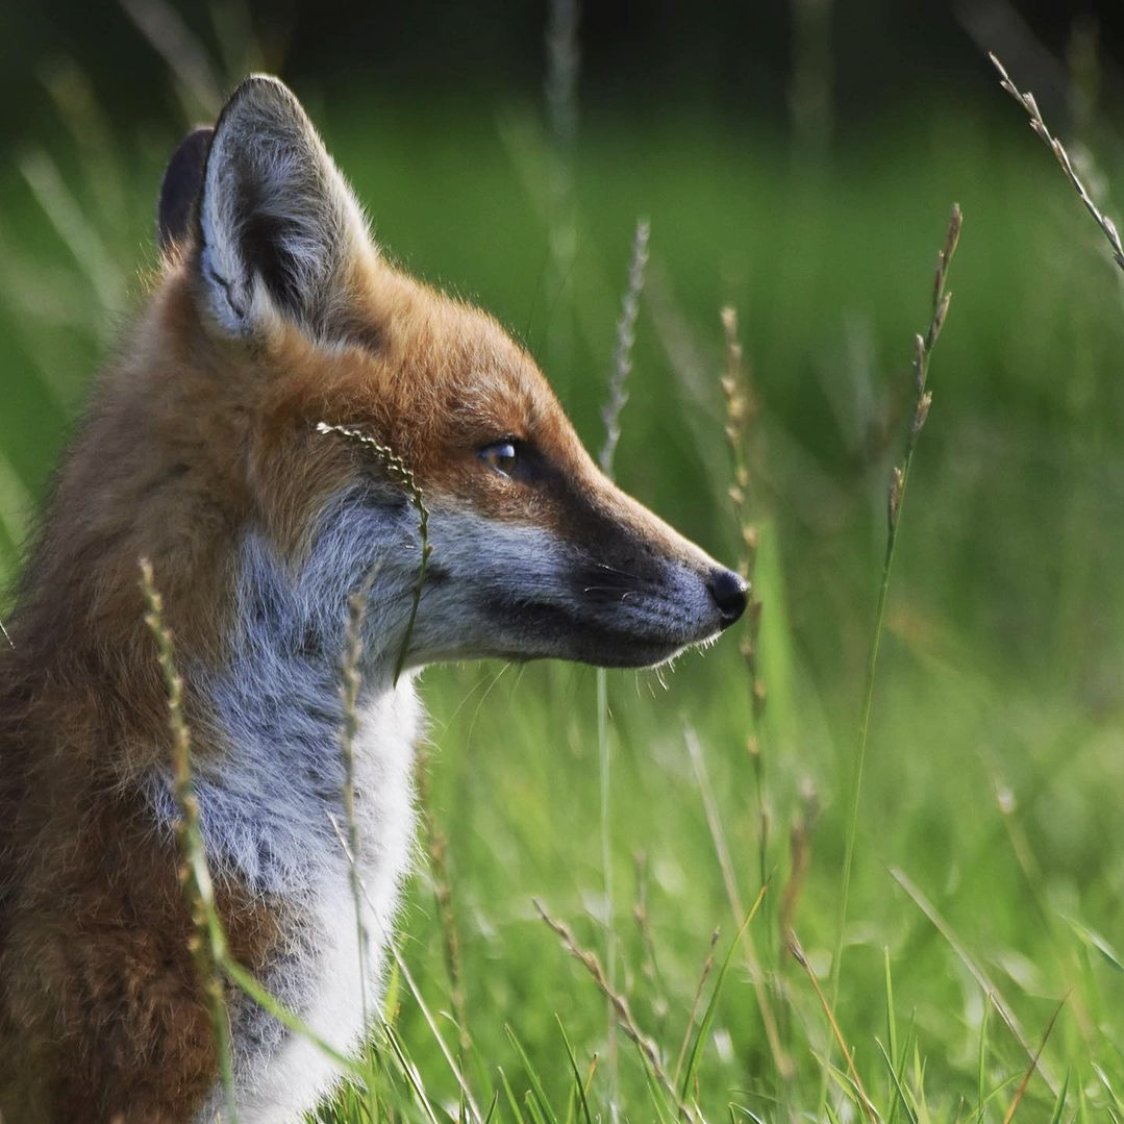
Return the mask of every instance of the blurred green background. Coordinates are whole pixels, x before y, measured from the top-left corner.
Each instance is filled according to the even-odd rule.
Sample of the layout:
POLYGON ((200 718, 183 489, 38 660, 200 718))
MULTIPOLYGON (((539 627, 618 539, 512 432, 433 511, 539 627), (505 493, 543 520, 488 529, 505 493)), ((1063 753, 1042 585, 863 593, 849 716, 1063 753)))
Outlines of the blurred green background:
MULTIPOLYGON (((835 946, 851 779, 885 536, 888 479, 910 426, 913 335, 928 325, 934 262, 953 200, 966 218, 949 285, 955 296, 929 375, 934 400, 909 483, 875 696, 836 1013, 879 1107, 918 1118, 1001 1120, 1056 1003, 1069 996, 1019 1118, 1122 1119, 1124 888, 1124 377, 1124 292, 1101 235, 985 59, 992 49, 1037 101, 1108 213, 1123 177, 1120 138, 1124 13, 1118 4, 1033 6, 994 0, 915 6, 880 0, 794 0, 767 4, 535 3, 168 6, 163 0, 87 6, 50 0, 6 15, 0 67, 0 576, 9 580, 92 377, 158 264, 151 227, 162 164, 188 125, 211 118, 241 73, 265 66, 291 82, 370 212, 380 242, 409 269, 492 310, 539 358, 588 445, 596 450, 636 220, 651 221, 651 251, 616 468, 621 484, 715 554, 734 562, 741 552, 724 431, 722 306, 734 307, 757 408, 747 435, 749 509, 760 533, 761 677, 768 694, 756 760, 744 750, 752 724, 747 675, 733 636, 667 675, 609 675, 613 775, 603 810, 593 672, 563 667, 437 669, 424 678, 433 718, 429 838, 447 845, 454 920, 435 905, 433 869, 417 879, 404 920, 405 946, 437 1008, 452 1001, 445 954, 450 926, 459 934, 478 1089, 498 1089, 498 1067, 525 1085, 537 1069, 550 1095, 570 1080, 554 1017, 559 1013, 582 1057, 613 1058, 602 1002, 528 904, 536 893, 614 963, 617 982, 673 1059, 712 929, 736 932, 728 875, 746 906, 767 881, 754 963, 736 961, 707 1034, 699 1098, 717 1119, 732 1102, 764 1119, 817 1118, 847 1099, 844 1079, 823 1092, 829 1030, 807 979, 785 951, 779 924, 790 919, 826 983, 835 946), (919 1054, 884 1064, 888 1011, 896 1010, 919 1054), (762 1029, 755 978, 771 997, 791 1074, 762 1029), (606 900, 601 832, 610 841, 613 896, 606 900), (531 1060, 514 1052, 503 1025, 514 1026, 531 1060), (697 730, 705 773, 686 749, 697 730)), ((593 1087, 599 1100, 647 1118, 642 1066, 603 1060, 593 1087)), ((449 1078, 415 1009, 404 998, 400 1025, 421 1070, 442 1090, 449 1078)))

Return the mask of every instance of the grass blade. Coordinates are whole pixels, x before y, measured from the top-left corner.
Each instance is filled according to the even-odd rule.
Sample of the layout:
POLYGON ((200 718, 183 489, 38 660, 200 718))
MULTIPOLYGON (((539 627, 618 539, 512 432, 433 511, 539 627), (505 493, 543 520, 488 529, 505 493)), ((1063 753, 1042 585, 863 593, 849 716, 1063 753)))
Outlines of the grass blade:
POLYGON ((551 1108, 537 1072, 514 1030, 508 1023, 504 1027, 507 1036, 515 1048, 523 1064, 528 1079, 531 1085, 528 1098, 528 1109, 535 1113, 535 1102, 550 1124, 561 1124, 551 1108), (534 1101, 529 1097, 533 1092, 534 1101))
POLYGON ((1003 1124, 1010 1124, 1014 1117, 1017 1109, 1024 1096, 1030 1081, 1037 1068, 1042 1053, 1049 1039, 1057 1019, 1065 1004, 1066 998, 1062 998, 1048 1022, 1041 1040, 1004 1117, 1003 1124))
POLYGON ((594 1124, 587 1100, 584 1084, 573 1049, 560 1017, 555 1012, 555 1017, 565 1048, 574 1079, 574 1083, 577 1100, 582 1110, 582 1117, 586 1124, 594 1124))
POLYGON ((904 1110, 909 1119, 911 1124, 917 1124, 917 1118, 910 1106, 906 1089, 903 1085, 891 1052, 887 1052, 886 1046, 876 1037, 875 1042, 885 1062, 896 1096, 892 1104, 888 1122, 894 1120, 898 1104, 904 1110))
MULTIPOLYGON (((997 988, 969 952, 954 930, 921 891, 904 872, 897 868, 892 868, 890 874, 913 900, 949 945, 990 1001, 1012 1035, 1029 1058, 1037 1057, 1020 1022, 997 988)), ((1057 1084, 1045 1066, 1039 1063, 1038 1071, 1055 1096, 1058 1090, 1057 1084)))
POLYGON ((730 945, 717 973, 708 1003, 693 1041, 679 1088, 680 1101, 687 1102, 690 1098, 690 1089, 695 1077, 701 1055, 703 1045, 706 1039, 716 1011, 718 999, 735 950, 739 947, 745 931, 752 922, 758 911, 766 894, 767 887, 763 885, 730 945))

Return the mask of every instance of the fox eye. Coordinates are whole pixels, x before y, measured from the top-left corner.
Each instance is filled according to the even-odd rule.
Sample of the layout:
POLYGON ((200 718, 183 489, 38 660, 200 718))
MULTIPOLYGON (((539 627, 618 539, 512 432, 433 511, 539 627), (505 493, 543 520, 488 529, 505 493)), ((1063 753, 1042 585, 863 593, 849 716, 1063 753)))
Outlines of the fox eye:
POLYGON ((516 443, 512 440, 504 440, 486 446, 479 451, 478 455, 489 467, 506 476, 511 476, 519 460, 516 443))

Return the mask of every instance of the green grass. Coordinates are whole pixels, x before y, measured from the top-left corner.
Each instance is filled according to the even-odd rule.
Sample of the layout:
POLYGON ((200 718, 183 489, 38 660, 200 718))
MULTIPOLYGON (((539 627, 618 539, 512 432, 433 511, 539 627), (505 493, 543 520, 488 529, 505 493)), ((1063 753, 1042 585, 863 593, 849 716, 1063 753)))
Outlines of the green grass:
MULTIPOLYGON (((596 450, 635 218, 650 218, 652 255, 615 472, 623 485, 721 558, 740 552, 723 431, 721 304, 734 304, 762 410, 750 433, 750 506, 762 536, 755 583, 764 605, 759 670, 768 692, 760 776, 746 749, 752 707, 737 633, 667 673, 608 673, 615 980, 673 1084, 711 1120, 861 1119, 848 1070, 807 973, 787 952, 779 926, 792 869, 791 832, 800 824, 809 865, 790 917, 811 968, 828 994, 849 814, 848 797, 884 546, 888 472, 903 450, 912 402, 912 336, 928 319, 933 262, 953 199, 966 222, 950 283, 955 300, 929 374, 934 402, 911 469, 874 696, 835 1015, 866 1093, 884 1121, 1003 1121, 1060 1002, 1065 1001, 1014 1119, 1124 1120, 1124 817, 1124 651, 1124 382, 1118 372, 1124 329, 1118 282, 1068 185, 999 91, 994 108, 918 107, 908 135, 885 127, 806 182, 775 139, 673 116, 656 126, 596 119, 583 128, 576 171, 579 240, 570 303, 551 290, 545 225, 536 187, 542 156, 528 117, 490 106, 310 105, 388 245, 408 266, 494 310, 539 355, 589 446, 596 450), (764 902, 741 939, 718 853, 725 852, 743 910, 767 880, 764 902), (757 995, 766 996, 788 1073, 764 1033, 757 995), (748 940, 763 975, 756 990, 747 967, 748 940)), ((401 955, 452 1052, 460 1050, 450 1013, 462 1005, 470 1048, 458 1060, 484 1116, 529 1122, 609 1119, 609 1089, 619 1089, 621 1119, 676 1119, 674 1104, 627 1034, 616 1033, 617 1074, 607 1053, 609 1008, 592 977, 536 914, 532 897, 605 962, 596 677, 586 667, 479 665, 430 669, 422 681, 432 718, 428 808, 445 845, 442 870, 413 879, 401 921, 401 955), (450 926, 455 928, 464 1005, 454 1001, 448 968, 450 926)), ((97 243, 98 283, 51 224, 16 169, 0 172, 0 572, 16 573, 16 546, 117 321, 140 296, 135 270, 154 263, 148 220, 171 130, 159 139, 122 136, 95 151, 61 139, 48 149, 97 243)), ((392 1032, 375 1043, 379 1118, 417 1120, 458 1112, 459 1086, 401 972, 393 972, 386 1002, 392 1032)), ((348 1092, 331 1120, 365 1120, 367 1097, 348 1092)))

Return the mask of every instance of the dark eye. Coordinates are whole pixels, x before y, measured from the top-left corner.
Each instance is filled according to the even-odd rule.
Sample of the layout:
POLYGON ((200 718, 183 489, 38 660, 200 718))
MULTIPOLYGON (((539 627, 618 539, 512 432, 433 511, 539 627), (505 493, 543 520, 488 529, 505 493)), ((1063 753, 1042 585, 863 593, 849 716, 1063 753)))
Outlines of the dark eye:
POLYGON ((513 440, 504 440, 486 446, 479 451, 478 456, 490 467, 504 475, 511 476, 519 459, 516 444, 513 440))

